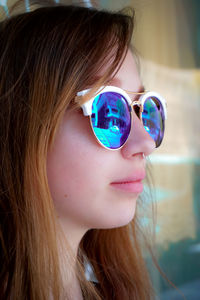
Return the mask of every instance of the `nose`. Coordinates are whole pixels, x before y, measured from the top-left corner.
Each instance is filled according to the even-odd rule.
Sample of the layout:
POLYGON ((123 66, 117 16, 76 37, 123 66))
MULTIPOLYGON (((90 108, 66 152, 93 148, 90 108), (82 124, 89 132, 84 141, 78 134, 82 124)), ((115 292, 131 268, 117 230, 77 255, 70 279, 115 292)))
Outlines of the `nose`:
POLYGON ((132 121, 132 125, 130 134, 127 141, 121 149, 122 154, 124 157, 129 159, 138 154, 143 154, 146 156, 150 155, 154 150, 155 150, 156 146, 154 141, 144 128, 143 124, 134 111, 133 110, 132 121))

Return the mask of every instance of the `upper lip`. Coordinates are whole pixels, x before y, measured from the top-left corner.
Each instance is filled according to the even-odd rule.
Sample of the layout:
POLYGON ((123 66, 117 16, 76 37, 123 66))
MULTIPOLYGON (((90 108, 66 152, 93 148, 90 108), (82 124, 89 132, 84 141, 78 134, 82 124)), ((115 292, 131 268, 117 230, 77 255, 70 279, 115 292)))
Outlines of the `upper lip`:
POLYGON ((141 170, 137 170, 139 171, 133 172, 133 175, 125 177, 115 181, 111 182, 111 184, 128 183, 139 181, 143 180, 145 177, 146 176, 145 171, 141 170))

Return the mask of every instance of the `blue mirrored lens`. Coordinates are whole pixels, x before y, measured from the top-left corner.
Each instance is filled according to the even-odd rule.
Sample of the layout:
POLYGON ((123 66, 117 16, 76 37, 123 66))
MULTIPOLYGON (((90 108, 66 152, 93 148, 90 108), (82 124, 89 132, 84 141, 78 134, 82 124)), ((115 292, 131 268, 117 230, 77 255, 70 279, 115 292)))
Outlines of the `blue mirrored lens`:
POLYGON ((113 92, 105 92, 95 97, 92 107, 92 111, 91 120, 94 132, 98 140, 106 147, 112 149, 116 149, 122 146, 126 141, 129 135, 131 127, 131 119, 130 108, 128 104, 126 99, 120 94, 113 92))
POLYGON ((143 124, 145 129, 150 135, 154 140, 156 144, 156 147, 159 147, 163 139, 165 126, 164 111, 162 104, 157 97, 150 97, 145 100, 145 102, 143 107, 142 118, 143 124))

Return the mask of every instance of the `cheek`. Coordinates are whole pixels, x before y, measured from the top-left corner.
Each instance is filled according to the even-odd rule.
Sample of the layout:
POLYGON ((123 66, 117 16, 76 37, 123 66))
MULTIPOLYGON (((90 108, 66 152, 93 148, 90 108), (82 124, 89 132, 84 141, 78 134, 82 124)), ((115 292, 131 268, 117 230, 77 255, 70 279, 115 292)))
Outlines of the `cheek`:
POLYGON ((80 137, 76 143, 76 139, 71 140, 70 146, 65 143, 63 139, 57 139, 55 146, 48 155, 47 160, 47 173, 50 191, 53 199, 56 210, 58 215, 66 219, 75 219, 80 222, 83 218, 87 221, 89 213, 93 212, 97 201, 97 195, 103 196, 106 184, 106 180, 104 176, 106 172, 103 167, 103 163, 100 159, 95 159, 97 153, 96 149, 96 145, 90 147, 86 146, 80 137), (93 151, 93 147, 95 147, 95 152, 93 151))
POLYGON ((83 209, 83 207, 87 205, 87 191, 84 187, 83 180, 82 182, 81 178, 83 174, 80 164, 78 167, 72 164, 72 160, 67 163, 65 160, 62 164, 53 165, 51 160, 51 162, 48 166, 47 171, 50 191, 53 199, 55 208, 57 213, 59 217, 67 219, 76 218, 80 218, 80 214, 83 209))

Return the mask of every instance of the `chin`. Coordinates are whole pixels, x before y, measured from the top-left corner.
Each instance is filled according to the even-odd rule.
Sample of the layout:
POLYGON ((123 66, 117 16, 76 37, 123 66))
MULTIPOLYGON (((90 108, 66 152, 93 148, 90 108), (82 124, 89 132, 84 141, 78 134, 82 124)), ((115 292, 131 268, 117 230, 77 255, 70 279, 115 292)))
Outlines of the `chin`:
POLYGON ((115 216, 113 211, 113 214, 109 220, 105 220, 104 224, 101 224, 103 225, 98 228, 101 229, 109 229, 121 227, 128 225, 133 219, 135 215, 135 208, 133 211, 129 210, 125 212, 123 212, 119 215, 117 217, 116 213, 115 216))

